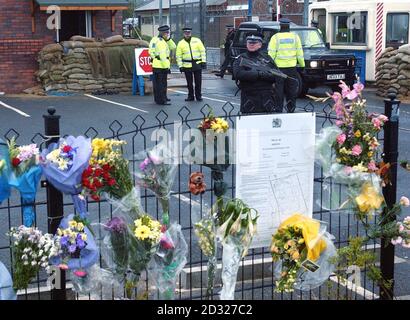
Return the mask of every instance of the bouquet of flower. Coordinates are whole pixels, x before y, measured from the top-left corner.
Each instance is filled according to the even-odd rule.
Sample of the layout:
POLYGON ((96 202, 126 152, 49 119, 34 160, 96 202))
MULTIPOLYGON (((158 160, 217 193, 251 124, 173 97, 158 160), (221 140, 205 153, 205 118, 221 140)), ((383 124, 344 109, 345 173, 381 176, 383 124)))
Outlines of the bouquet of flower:
POLYGON ((3 142, 4 141, 0 139, 0 205, 3 200, 7 199, 10 195, 9 177, 10 175, 10 161, 9 152, 7 144, 3 142))
POLYGON ((191 155, 195 163, 209 167, 212 171, 212 178, 214 181, 214 192, 217 197, 222 197, 226 192, 227 186, 223 179, 223 172, 229 168, 230 164, 229 141, 229 134, 228 136, 229 125, 227 121, 222 118, 215 117, 212 110, 211 108, 208 115, 202 120, 198 126, 201 135, 194 135, 191 140, 193 148, 191 155))
POLYGON ((171 225, 161 236, 159 245, 153 257, 152 264, 150 272, 155 283, 159 291, 159 300, 173 300, 175 296, 176 282, 181 272, 187 261, 188 246, 184 238, 180 224, 172 223, 171 225))
POLYGON ((36 228, 30 227, 26 227, 22 225, 18 228, 12 228, 8 234, 11 238, 13 257, 13 269, 14 289, 18 290, 27 288, 30 282, 37 274, 41 268, 45 269, 49 268, 49 260, 58 255, 60 251, 60 242, 50 234, 42 234, 42 232, 36 228))
POLYGON ((85 219, 87 215, 85 201, 80 195, 82 189, 81 178, 83 172, 87 166, 91 153, 91 145, 90 140, 81 136, 77 137, 69 136, 66 138, 61 138, 58 143, 53 143, 41 153, 41 164, 45 176, 52 185, 61 192, 72 196, 75 208, 78 214, 84 219, 85 219))
POLYGON ((271 251, 273 262, 276 262, 276 274, 278 279, 276 282, 276 292, 293 292, 294 288, 302 290, 307 290, 314 289, 328 279, 334 268, 329 259, 336 255, 336 250, 332 242, 332 238, 321 225, 319 221, 310 218, 299 214, 295 214, 282 222, 277 231, 272 237, 271 251))
MULTIPOLYGON (((212 212, 208 212, 203 216, 196 219, 192 219, 193 221, 197 220, 197 222, 194 222, 194 230, 195 234, 198 238, 198 244, 203 253, 208 259, 207 268, 208 280, 206 296, 209 300, 213 295, 215 274, 217 267, 217 248, 216 225, 216 219, 212 212)), ((193 213, 195 210, 192 210, 193 213)))
MULTIPOLYGON (((329 96, 335 102, 334 109, 337 118, 336 125, 323 129, 319 135, 316 142, 317 156, 323 168, 325 177, 331 177, 335 182, 347 184, 350 195, 349 200, 352 200, 362 193, 363 185, 366 184, 366 191, 370 191, 376 193, 381 197, 381 187, 384 177, 384 165, 378 161, 379 150, 379 144, 377 136, 388 118, 381 114, 368 114, 366 110, 366 101, 362 96, 363 85, 359 82, 354 85, 352 91, 342 80, 340 86, 342 93, 336 92, 329 96), (345 99, 351 100, 346 104, 345 99)), ((354 209, 361 220, 369 214, 373 213, 380 208, 381 203, 378 207, 372 207, 371 210, 363 211, 364 205, 359 208, 355 205, 354 209)), ((325 101, 329 98, 323 99, 314 99, 318 101, 325 101)), ((331 194, 338 194, 333 192, 329 189, 331 194)))
POLYGON ((38 165, 39 159, 39 150, 35 144, 17 146, 14 138, 8 143, 11 167, 11 175, 9 181, 9 185, 14 187, 20 191, 23 209, 23 224, 28 227, 33 226, 35 221, 35 214, 33 208, 38 185, 42 173, 41 169, 38 165))
POLYGON ((169 197, 176 171, 176 165, 169 155, 169 150, 162 150, 155 148, 149 151, 145 151, 138 154, 137 159, 139 166, 135 175, 137 179, 137 183, 142 187, 149 189, 154 193, 161 204, 163 212, 163 224, 169 226, 169 197))
POLYGON ((132 295, 132 291, 136 286, 143 270, 145 270, 156 250, 156 249, 160 242, 162 234, 162 227, 159 221, 153 219, 148 215, 145 214, 134 221, 134 225, 129 227, 131 230, 129 240, 129 246, 128 267, 131 272, 130 276, 126 282, 126 293, 129 299, 132 295))
POLYGON ((0 301, 5 300, 16 300, 17 298, 15 291, 13 289, 13 283, 12 278, 9 272, 2 262, 0 262, 0 301))
POLYGON ((240 199, 229 199, 219 212, 217 220, 218 226, 217 233, 222 242, 223 249, 222 264, 222 277, 223 287, 221 293, 221 300, 233 300, 237 274, 239 267, 240 260, 246 255, 253 237, 256 233, 256 225, 258 217, 258 213, 255 209, 251 208, 240 199))
POLYGON ((83 219, 76 215, 69 215, 68 217, 63 219, 57 231, 57 235, 56 237, 61 245, 61 252, 58 257, 57 257, 52 260, 53 264, 58 266, 61 270, 73 270, 74 275, 80 278, 83 278, 87 276, 87 269, 89 268, 97 262, 99 257, 99 252, 90 231, 86 226, 83 219))

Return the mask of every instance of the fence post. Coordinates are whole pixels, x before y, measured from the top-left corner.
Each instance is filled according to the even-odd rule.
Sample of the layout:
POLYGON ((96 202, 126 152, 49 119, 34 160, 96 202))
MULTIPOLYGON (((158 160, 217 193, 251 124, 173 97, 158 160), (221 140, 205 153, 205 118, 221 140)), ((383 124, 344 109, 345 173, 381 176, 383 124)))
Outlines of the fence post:
MULTIPOLYGON (((54 234, 55 234, 64 214, 63 207, 63 194, 51 185, 48 182, 46 187, 47 199, 48 232, 54 234)), ((56 110, 52 107, 48 107, 46 115, 43 115, 44 121, 44 127, 45 137, 49 139, 45 142, 47 147, 52 143, 58 142, 60 134, 60 128, 59 126, 60 116, 55 114, 56 110)), ((55 272, 58 273, 54 279, 54 286, 51 291, 51 300, 66 300, 66 285, 65 272, 57 268, 55 272)))
MULTIPOLYGON (((385 211, 390 209, 396 203, 397 183, 398 140, 399 130, 399 113, 400 101, 396 99, 396 94, 392 92, 388 92, 388 99, 384 99, 385 107, 385 115, 389 118, 384 127, 384 156, 383 158, 385 163, 390 163, 390 184, 387 184, 383 189, 383 194, 386 201, 386 208, 382 214, 385 214, 385 211)), ((386 239, 382 238, 381 241, 380 264, 381 272, 384 280, 393 280, 391 289, 381 288, 380 294, 380 298, 384 300, 389 300, 393 298, 394 290, 394 265, 395 247, 390 243, 386 243, 386 239)), ((392 221, 386 221, 387 223, 392 221)))

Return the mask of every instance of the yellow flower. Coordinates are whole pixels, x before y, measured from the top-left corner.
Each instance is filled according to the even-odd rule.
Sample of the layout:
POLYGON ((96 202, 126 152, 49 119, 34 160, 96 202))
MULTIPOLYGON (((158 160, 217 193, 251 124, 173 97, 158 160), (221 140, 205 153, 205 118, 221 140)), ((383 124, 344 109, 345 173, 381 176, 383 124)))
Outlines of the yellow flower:
POLYGON ((63 232, 59 227, 57 231, 58 236, 62 236, 63 234, 63 232))
POLYGON ((372 157, 374 153, 371 151, 370 151, 367 153, 368 157, 372 157))
POLYGON ((292 259, 295 260, 299 259, 300 255, 298 251, 294 251, 292 255, 292 259))
POLYGON ((362 162, 361 162, 357 165, 352 167, 354 171, 355 170, 361 172, 367 172, 368 170, 368 168, 362 164, 364 163, 362 162))
POLYGON ((217 133, 221 133, 226 132, 229 128, 228 122, 225 120, 221 118, 217 118, 212 122, 211 127, 211 129, 215 131, 217 133))
POLYGON ((134 233, 137 239, 143 240, 147 239, 150 235, 151 231, 148 226, 143 225, 136 228, 134 233))
POLYGON ((76 227, 78 231, 83 231, 84 229, 84 224, 80 222, 78 224, 77 222, 77 227, 76 227))
POLYGON ((81 236, 81 237, 83 241, 87 241, 87 234, 83 233, 81 236))
POLYGON ((69 221, 69 227, 71 228, 75 228, 77 226, 77 222, 73 220, 69 221))
POLYGON ((135 228, 136 227, 138 227, 142 226, 142 220, 140 219, 138 219, 134 221, 135 228))
POLYGON ((369 133, 366 133, 363 137, 363 138, 365 141, 369 141, 371 138, 369 133))
POLYGON ((298 240, 298 244, 303 244, 305 242, 303 238, 302 238, 298 240))
POLYGON ((274 253, 279 253, 279 250, 277 246, 276 245, 272 245, 271 248, 271 252, 274 253))
POLYGON ((362 188, 361 193, 360 195, 355 198, 356 203, 360 211, 361 212, 365 213, 369 213, 370 211, 375 210, 380 208, 384 200, 383 196, 381 196, 379 192, 369 183, 365 183, 362 188))
POLYGON ((355 137, 359 138, 360 136, 361 138, 361 134, 360 130, 358 130, 354 133, 355 137))

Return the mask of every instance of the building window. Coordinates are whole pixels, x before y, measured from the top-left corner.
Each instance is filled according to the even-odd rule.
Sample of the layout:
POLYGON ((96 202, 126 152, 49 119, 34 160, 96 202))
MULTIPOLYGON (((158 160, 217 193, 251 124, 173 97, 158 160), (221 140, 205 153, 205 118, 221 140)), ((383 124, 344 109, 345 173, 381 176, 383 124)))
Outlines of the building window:
POLYGON ((409 13, 387 13, 386 37, 386 46, 400 46, 408 43, 409 25, 409 13))
MULTIPOLYGON (((162 18, 162 25, 167 24, 168 24, 168 17, 163 15, 162 18)), ((154 25, 160 25, 159 17, 158 15, 154 17, 154 25)))
POLYGON ((367 41, 366 37, 367 33, 367 12, 354 12, 352 13, 339 13, 333 14, 334 29, 333 38, 333 44, 359 45, 366 45, 367 41))
POLYGON ((141 23, 144 25, 152 25, 153 23, 153 17, 151 16, 147 17, 142 17, 141 19, 141 23))

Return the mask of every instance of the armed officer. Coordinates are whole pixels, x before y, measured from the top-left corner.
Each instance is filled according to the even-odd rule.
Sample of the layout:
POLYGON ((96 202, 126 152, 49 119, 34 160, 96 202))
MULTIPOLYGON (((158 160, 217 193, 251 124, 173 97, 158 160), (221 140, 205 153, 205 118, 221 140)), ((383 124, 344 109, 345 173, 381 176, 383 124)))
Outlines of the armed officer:
POLYGON ((167 98, 167 76, 170 72, 170 54, 172 50, 175 50, 176 46, 174 42, 170 36, 170 28, 167 24, 158 28, 159 34, 157 37, 153 37, 149 45, 149 53, 151 57, 152 61, 153 71, 153 83, 154 99, 157 104, 162 105, 170 105, 169 101, 171 100, 167 98))
POLYGON ((202 69, 206 69, 206 51, 201 39, 192 36, 192 28, 187 27, 183 29, 184 38, 178 43, 176 51, 176 59, 181 73, 184 72, 187 83, 188 91, 188 96, 184 101, 194 101, 194 95, 197 101, 202 101, 201 84, 202 86, 202 69), (195 82, 195 89, 193 83, 193 82, 195 82))
POLYGON ((258 33, 254 33, 247 36, 246 41, 247 51, 236 58, 233 64, 233 73, 234 77, 239 83, 239 87, 241 90, 241 102, 240 111, 245 114, 254 113, 262 113, 281 112, 281 109, 276 108, 274 99, 273 84, 276 80, 276 76, 269 70, 276 70, 275 64, 269 56, 261 51, 263 38, 262 34, 258 33))
POLYGON ((224 48, 224 61, 218 73, 215 73, 215 75, 220 77, 223 78, 229 65, 231 58, 230 50, 235 36, 235 30, 234 25, 228 24, 226 26, 227 34, 225 39, 224 48))
POLYGON ((293 113, 296 107, 296 100, 299 89, 299 84, 297 80, 299 77, 296 67, 298 63, 301 68, 305 68, 305 64, 302 45, 299 37, 297 34, 290 32, 290 19, 281 18, 280 21, 280 31, 271 37, 268 48, 268 55, 272 58, 279 69, 289 77, 285 79, 281 78, 276 83, 277 104, 279 108, 283 109, 285 95, 287 100, 287 108, 288 112, 293 113))

